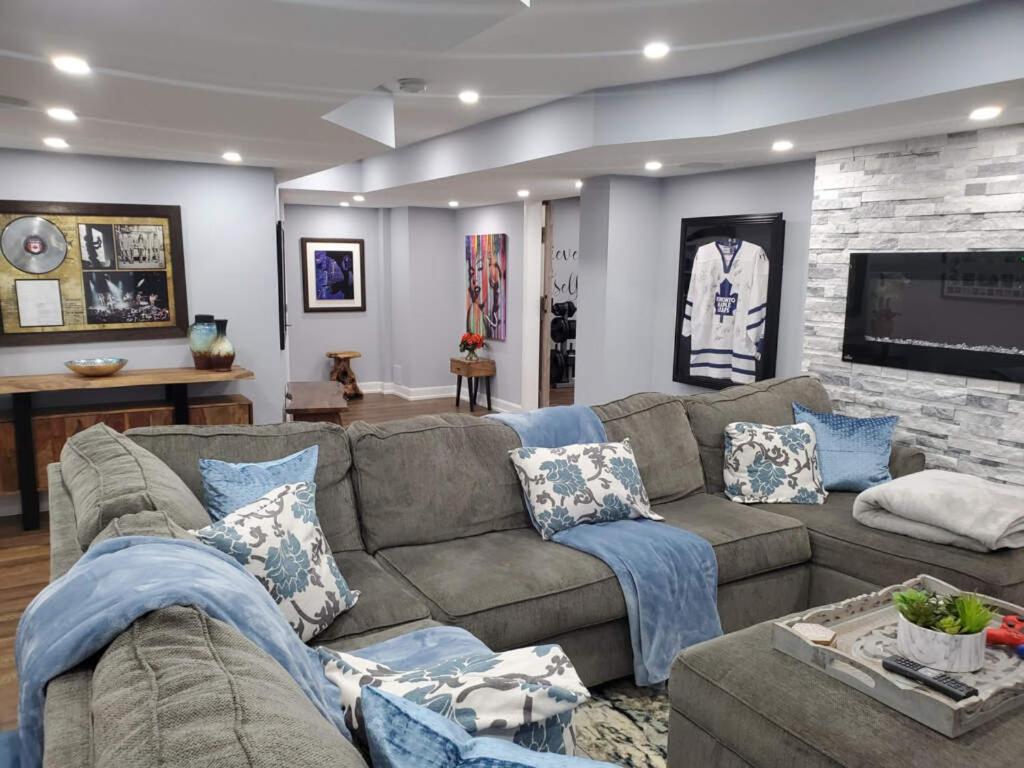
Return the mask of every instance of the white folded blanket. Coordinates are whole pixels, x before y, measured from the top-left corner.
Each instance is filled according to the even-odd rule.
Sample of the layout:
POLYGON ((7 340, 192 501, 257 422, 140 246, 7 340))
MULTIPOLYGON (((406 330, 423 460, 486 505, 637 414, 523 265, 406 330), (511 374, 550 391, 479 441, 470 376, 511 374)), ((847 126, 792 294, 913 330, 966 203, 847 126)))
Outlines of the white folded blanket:
POLYGON ((1024 488, 999 484, 978 477, 941 470, 926 470, 887 482, 864 491, 854 500, 853 517, 864 525, 928 541, 979 551, 1024 547, 1024 488))

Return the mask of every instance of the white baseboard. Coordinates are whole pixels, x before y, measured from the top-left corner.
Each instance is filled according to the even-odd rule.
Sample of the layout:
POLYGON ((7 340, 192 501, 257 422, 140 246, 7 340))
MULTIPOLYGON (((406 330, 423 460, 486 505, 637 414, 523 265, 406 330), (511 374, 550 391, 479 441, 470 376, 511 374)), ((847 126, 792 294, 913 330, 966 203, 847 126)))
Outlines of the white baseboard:
MULTIPOLYGON (((366 394, 391 394, 409 401, 416 401, 447 398, 454 398, 456 389, 454 384, 426 387, 409 387, 391 382, 369 381, 371 382, 359 382, 360 389, 366 394)), ((492 409, 501 412, 519 412, 523 409, 519 404, 496 398, 492 398, 492 409)), ((469 403, 468 385, 463 390, 461 399, 464 403, 469 403)), ((478 405, 486 405, 486 396, 482 391, 478 396, 478 405)))

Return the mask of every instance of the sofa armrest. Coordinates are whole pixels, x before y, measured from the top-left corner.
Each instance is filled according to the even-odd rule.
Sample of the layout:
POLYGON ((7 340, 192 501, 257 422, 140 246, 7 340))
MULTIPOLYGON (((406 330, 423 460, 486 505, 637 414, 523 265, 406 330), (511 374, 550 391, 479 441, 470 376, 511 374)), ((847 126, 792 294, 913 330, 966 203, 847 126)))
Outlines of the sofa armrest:
POLYGON ((894 479, 925 470, 925 454, 918 448, 894 444, 892 448, 889 466, 891 475, 894 479))

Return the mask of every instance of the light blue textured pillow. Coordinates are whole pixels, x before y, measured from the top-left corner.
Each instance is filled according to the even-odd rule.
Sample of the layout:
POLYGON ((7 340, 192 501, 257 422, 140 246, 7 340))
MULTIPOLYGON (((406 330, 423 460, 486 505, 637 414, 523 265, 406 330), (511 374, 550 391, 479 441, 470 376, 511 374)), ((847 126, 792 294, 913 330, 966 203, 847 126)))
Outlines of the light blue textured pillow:
POLYGON ((809 424, 815 432, 820 466, 825 490, 859 492, 892 479, 889 469, 893 435, 899 416, 858 418, 832 413, 815 412, 795 402, 792 404, 795 421, 809 424))
POLYGON ((297 453, 272 461, 257 463, 232 463, 210 459, 199 459, 206 510, 213 520, 219 520, 238 509, 259 499, 270 491, 287 484, 314 483, 318 457, 318 446, 314 445, 297 453))
POLYGON ((594 768, 599 766, 614 768, 608 763, 532 751, 503 740, 486 737, 473 737, 451 720, 425 707, 368 685, 362 691, 362 710, 373 768, 408 768, 412 766, 427 766, 435 768, 594 768))

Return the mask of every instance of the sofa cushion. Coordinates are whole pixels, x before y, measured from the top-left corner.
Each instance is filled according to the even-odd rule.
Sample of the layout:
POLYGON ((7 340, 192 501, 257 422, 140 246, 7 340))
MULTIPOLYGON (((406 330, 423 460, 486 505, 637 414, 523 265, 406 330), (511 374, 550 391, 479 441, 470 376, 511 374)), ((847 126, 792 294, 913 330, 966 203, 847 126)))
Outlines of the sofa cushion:
POLYGON ((723 584, 808 561, 812 555, 807 530, 800 521, 777 513, 781 506, 799 506, 795 505, 771 505, 770 511, 734 503, 720 496, 698 493, 677 501, 656 506, 654 510, 664 517, 666 523, 692 532, 712 543, 718 563, 719 584, 723 584))
POLYGON ((735 422, 726 426, 723 471, 724 495, 735 502, 744 504, 757 503, 791 503, 822 504, 826 496, 819 467, 816 435, 811 425, 803 423, 775 426, 746 422, 735 422))
POLYGON ((449 541, 488 532, 529 527, 530 523, 523 502, 519 483, 507 452, 521 444, 514 430, 494 420, 450 413, 376 424, 356 422, 348 430, 353 459, 353 475, 367 550, 373 553, 384 548, 449 541))
POLYGON ((408 623, 430 618, 430 610, 420 596, 405 582, 386 570, 366 552, 336 552, 335 558, 339 568, 351 587, 361 593, 360 601, 349 610, 343 613, 315 639, 317 645, 376 631, 408 623))
POLYGON ((199 467, 199 459, 208 458, 235 463, 265 462, 290 455, 315 445, 319 446, 315 482, 317 487, 316 508, 320 523, 331 549, 335 551, 362 550, 363 546, 358 523, 354 496, 349 475, 351 460, 348 442, 341 427, 325 423, 292 422, 265 426, 240 426, 232 425, 208 427, 184 426, 142 428, 126 431, 129 437, 161 458, 180 476, 197 497, 202 497, 202 478, 199 467))
POLYGON ((655 504, 680 498, 703 488, 704 482, 697 442, 691 430, 683 400, 678 397, 656 393, 641 393, 592 408, 604 424, 609 441, 620 442, 627 438, 631 441, 643 481, 651 501, 655 504))
POLYGON ((318 446, 314 445, 293 454, 266 462, 248 462, 234 463, 211 459, 200 459, 199 463, 203 484, 202 500, 210 516, 215 520, 222 519, 234 511, 255 501, 270 491, 283 485, 301 482, 314 483, 318 457, 318 446))
MULTIPOLYGON (((807 664, 772 649, 770 621, 685 649, 677 659, 668 685, 672 709, 751 765, 814 768, 909 766, 996 768, 1017 762, 1024 745, 1024 732, 1018 715, 1002 716, 959 738, 947 739, 921 724, 807 664)), ((688 760, 698 754, 673 721, 669 744, 670 766, 737 764, 729 759, 708 764, 688 760)))
POLYGON ((74 507, 79 545, 85 548, 110 521, 120 516, 159 508, 184 528, 200 527, 210 521, 198 499, 177 474, 162 460, 124 435, 103 424, 97 424, 73 436, 65 444, 61 453, 61 473, 74 507))
POLYGON ((813 553, 813 562, 880 587, 902 582, 921 574, 928 574, 966 590, 977 591, 1020 604, 1024 599, 1024 549, 1006 550, 984 553, 924 541, 864 526, 852 518, 852 506, 857 494, 834 492, 822 506, 792 505, 772 505, 770 510, 802 521, 808 527, 813 553))
POLYGON ((98 661, 92 679, 92 715, 96 767, 142 766, 252 768, 288 765, 330 768, 365 768, 366 764, 355 747, 326 720, 282 667, 239 632, 191 607, 171 607, 148 614, 114 640, 98 661))
POLYGON ((376 557, 410 582, 430 602, 435 619, 464 628, 495 650, 505 650, 544 641, 558 634, 626 616, 625 602, 615 575, 604 563, 590 555, 544 540, 532 529, 493 532, 454 541, 381 550, 376 557))
POLYGON ((145 536, 169 538, 187 540, 199 543, 199 538, 191 531, 181 527, 165 512, 161 511, 148 510, 141 512, 122 516, 110 522, 93 540, 92 545, 96 545, 104 540, 126 536, 145 536))
POLYGON ((830 398, 818 379, 809 375, 784 379, 772 379, 750 385, 731 387, 716 393, 690 397, 685 400, 687 414, 699 447, 704 476, 705 488, 708 493, 719 493, 724 489, 723 476, 724 431, 727 424, 734 422, 751 422, 772 425, 794 424, 792 402, 798 402, 818 412, 830 412, 832 408, 830 398))

